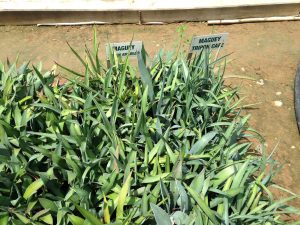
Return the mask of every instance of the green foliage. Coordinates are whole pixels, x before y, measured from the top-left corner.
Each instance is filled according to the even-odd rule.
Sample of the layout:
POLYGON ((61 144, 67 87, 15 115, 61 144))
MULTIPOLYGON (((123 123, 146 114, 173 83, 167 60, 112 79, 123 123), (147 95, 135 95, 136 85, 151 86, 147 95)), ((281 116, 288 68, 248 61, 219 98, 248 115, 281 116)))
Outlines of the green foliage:
POLYGON ((285 203, 296 196, 276 202, 268 188, 278 167, 274 161, 265 155, 263 150, 255 150, 249 139, 259 138, 256 132, 247 126, 248 116, 242 116, 238 107, 239 101, 236 90, 224 86, 222 59, 212 60, 208 52, 203 52, 190 60, 180 57, 174 59, 159 54, 147 67, 145 51, 138 61, 139 71, 129 64, 128 57, 122 59, 112 52, 110 56, 110 67, 105 69, 98 57, 98 45, 95 40, 93 50, 86 49, 85 60, 72 49, 84 68, 85 74, 63 67, 66 71, 73 74, 75 78, 62 85, 58 85, 53 72, 42 73, 40 68, 30 68, 27 63, 19 68, 14 64, 0 66, 0 224, 160 224, 194 225, 207 224, 283 224, 281 215, 285 213, 300 213, 285 203))

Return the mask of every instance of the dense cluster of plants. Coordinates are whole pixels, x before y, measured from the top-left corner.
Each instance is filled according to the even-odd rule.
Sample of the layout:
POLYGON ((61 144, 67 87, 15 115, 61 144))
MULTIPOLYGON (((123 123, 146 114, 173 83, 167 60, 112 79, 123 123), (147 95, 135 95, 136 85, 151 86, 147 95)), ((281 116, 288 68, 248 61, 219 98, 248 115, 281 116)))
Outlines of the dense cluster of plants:
POLYGON ((0 65, 0 224, 71 224, 75 225, 88 224, 138 224, 179 225, 226 224, 283 224, 281 215, 285 213, 299 213, 296 209, 285 204, 290 198, 277 201, 273 200, 272 194, 268 189, 277 168, 277 164, 260 149, 255 148, 250 140, 258 136, 247 124, 248 116, 242 116, 236 90, 225 86, 223 78, 224 67, 223 58, 213 60, 208 52, 203 52, 190 60, 180 56, 175 57, 161 53, 146 66, 146 56, 144 52, 138 58, 138 70, 129 64, 128 57, 121 59, 113 53, 110 56, 110 65, 107 69, 98 58, 98 47, 95 42, 92 52, 86 48, 86 59, 81 58, 74 49, 70 48, 83 65, 85 72, 81 73, 62 67, 73 74, 73 78, 63 85, 57 84, 53 70, 42 74, 41 69, 24 64, 19 68, 14 64, 0 65))

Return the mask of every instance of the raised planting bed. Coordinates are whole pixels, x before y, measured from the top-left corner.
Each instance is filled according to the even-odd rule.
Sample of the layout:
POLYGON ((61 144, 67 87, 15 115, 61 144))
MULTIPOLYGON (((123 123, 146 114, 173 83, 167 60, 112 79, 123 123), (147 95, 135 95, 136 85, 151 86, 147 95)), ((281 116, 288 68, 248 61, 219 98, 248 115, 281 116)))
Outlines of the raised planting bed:
POLYGON ((263 138, 252 128, 248 126, 249 115, 244 115, 236 88, 225 87, 223 77, 225 67, 224 58, 211 57, 210 51, 203 51, 189 59, 179 50, 176 55, 159 53, 154 59, 148 60, 144 50, 138 58, 138 68, 130 65, 127 57, 121 58, 110 52, 110 66, 106 67, 98 58, 98 43, 94 37, 93 49, 86 49, 86 57, 81 57, 72 47, 71 49, 82 64, 85 72, 81 73, 57 64, 73 77, 60 86, 54 70, 43 73, 41 69, 26 63, 19 67, 14 63, 1 64, 0 69, 0 201, 0 224, 141 224, 177 225, 190 224, 288 224, 290 219, 283 214, 299 214, 299 210, 285 204, 298 196, 287 191, 291 196, 285 199, 274 200, 270 188, 276 188, 272 181, 280 167, 271 155, 266 155, 263 138))

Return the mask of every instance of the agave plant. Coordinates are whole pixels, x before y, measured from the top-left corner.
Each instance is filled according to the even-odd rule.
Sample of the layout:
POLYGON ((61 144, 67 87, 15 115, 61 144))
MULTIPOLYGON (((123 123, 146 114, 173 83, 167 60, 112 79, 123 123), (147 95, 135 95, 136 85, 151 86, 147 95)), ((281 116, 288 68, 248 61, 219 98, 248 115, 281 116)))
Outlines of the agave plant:
POLYGON ((225 66, 224 57, 213 60, 209 52, 204 52, 189 59, 183 56, 174 56, 160 52, 150 63, 146 62, 146 52, 142 52, 138 59, 138 68, 131 66, 127 57, 121 59, 112 51, 110 55, 110 64, 107 69, 98 58, 98 45, 94 37, 93 50, 86 49, 86 57, 81 57, 71 46, 71 50, 80 61, 85 69, 84 74, 58 64, 68 73, 74 76, 63 85, 55 82, 56 76, 53 71, 43 73, 41 68, 31 67, 26 63, 18 69, 16 64, 1 65, 0 72, 0 224, 151 224, 167 225, 234 224, 286 224, 281 215, 290 213, 299 214, 298 210, 285 204, 296 196, 276 201, 268 189, 279 167, 276 162, 266 155, 262 144, 256 146, 251 140, 256 139, 261 142, 260 136, 247 125, 249 115, 243 115, 236 89, 225 87, 223 77, 225 66))

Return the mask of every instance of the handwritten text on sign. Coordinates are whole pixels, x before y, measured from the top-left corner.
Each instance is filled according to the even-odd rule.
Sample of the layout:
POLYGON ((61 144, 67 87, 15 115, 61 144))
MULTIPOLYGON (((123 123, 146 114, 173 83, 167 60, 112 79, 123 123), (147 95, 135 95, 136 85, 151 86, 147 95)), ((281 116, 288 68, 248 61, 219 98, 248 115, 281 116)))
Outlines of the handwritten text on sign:
POLYGON ((215 50, 220 48, 221 49, 223 48, 225 43, 227 39, 228 33, 223 33, 219 34, 216 34, 199 36, 195 36, 193 37, 190 49, 190 53, 196 53, 200 52, 204 49, 208 49, 215 50))
POLYGON ((106 50, 107 58, 109 58, 110 48, 109 50, 110 46, 112 50, 116 52, 117 55, 122 56, 126 56, 129 52, 129 56, 136 56, 140 54, 142 49, 142 41, 131 41, 133 42, 128 42, 114 43, 106 44, 106 50))

